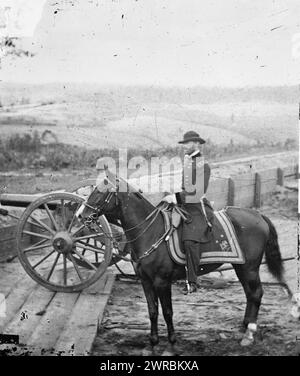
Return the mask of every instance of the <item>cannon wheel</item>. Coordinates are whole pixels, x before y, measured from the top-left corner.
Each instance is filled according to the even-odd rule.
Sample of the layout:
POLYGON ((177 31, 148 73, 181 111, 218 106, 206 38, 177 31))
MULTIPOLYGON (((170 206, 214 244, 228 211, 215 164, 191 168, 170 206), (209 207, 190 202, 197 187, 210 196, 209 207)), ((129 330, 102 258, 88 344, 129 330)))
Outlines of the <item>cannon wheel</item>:
POLYGON ((20 261, 27 273, 37 282, 52 291, 69 292, 80 291, 94 283, 102 276, 111 262, 113 245, 111 228, 105 217, 99 217, 96 232, 87 230, 84 225, 79 222, 75 213, 85 199, 76 194, 61 192, 56 192, 44 195, 36 200, 28 206, 21 216, 17 230, 17 248, 20 261))
MULTIPOLYGON (((114 239, 116 244, 118 244, 118 249, 113 247, 112 253, 112 257, 109 266, 114 265, 125 258, 130 260, 130 248, 126 242, 126 237, 122 228, 120 224, 113 220, 112 218, 106 217, 111 227, 114 239)), ((95 186, 96 182, 96 178, 88 178, 68 186, 66 191, 74 193, 79 195, 85 199, 91 194, 95 186)))

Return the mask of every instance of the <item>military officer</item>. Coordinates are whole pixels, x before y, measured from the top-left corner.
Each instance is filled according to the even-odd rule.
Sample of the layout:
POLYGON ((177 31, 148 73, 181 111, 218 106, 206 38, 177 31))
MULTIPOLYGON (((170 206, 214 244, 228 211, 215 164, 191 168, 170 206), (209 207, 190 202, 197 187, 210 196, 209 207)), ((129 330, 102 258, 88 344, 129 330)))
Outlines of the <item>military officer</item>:
POLYGON ((201 254, 201 244, 210 241, 213 222, 213 209, 205 196, 208 187, 210 175, 210 167, 208 163, 205 163, 202 153, 202 148, 205 140, 201 138, 197 132, 193 131, 189 131, 184 134, 183 140, 178 142, 183 145, 184 153, 182 191, 172 195, 168 195, 163 200, 167 202, 174 202, 182 206, 190 215, 190 219, 183 224, 182 237, 183 248, 186 255, 187 265, 187 284, 184 290, 185 294, 197 291, 197 272, 199 265, 201 254))

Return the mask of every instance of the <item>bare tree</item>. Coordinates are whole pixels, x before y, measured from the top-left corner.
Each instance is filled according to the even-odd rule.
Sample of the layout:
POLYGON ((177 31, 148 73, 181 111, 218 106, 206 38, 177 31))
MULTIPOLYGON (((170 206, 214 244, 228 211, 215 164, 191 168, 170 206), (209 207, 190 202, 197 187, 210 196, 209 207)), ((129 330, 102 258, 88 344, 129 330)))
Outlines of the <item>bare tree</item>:
POLYGON ((17 41, 18 43, 19 38, 15 37, 9 37, 7 36, 0 39, 0 66, 1 68, 1 63, 3 58, 6 56, 12 56, 21 57, 25 56, 26 57, 31 57, 35 55, 31 52, 27 50, 25 50, 19 47, 17 41))

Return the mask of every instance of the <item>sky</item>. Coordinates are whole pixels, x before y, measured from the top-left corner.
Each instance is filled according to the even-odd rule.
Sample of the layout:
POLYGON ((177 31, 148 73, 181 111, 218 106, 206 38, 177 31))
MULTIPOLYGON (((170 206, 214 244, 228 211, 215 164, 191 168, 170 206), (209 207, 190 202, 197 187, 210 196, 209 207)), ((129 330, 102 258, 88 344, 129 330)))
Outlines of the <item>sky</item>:
POLYGON ((7 57, 3 58, 0 73, 0 80, 32 83, 55 82, 92 82, 106 84, 181 86, 223 86, 228 87, 278 85, 291 85, 300 83, 300 0, 294 0, 96 0, 0 0, 0 35, 20 36, 22 45, 36 54, 33 58, 12 59, 7 57))

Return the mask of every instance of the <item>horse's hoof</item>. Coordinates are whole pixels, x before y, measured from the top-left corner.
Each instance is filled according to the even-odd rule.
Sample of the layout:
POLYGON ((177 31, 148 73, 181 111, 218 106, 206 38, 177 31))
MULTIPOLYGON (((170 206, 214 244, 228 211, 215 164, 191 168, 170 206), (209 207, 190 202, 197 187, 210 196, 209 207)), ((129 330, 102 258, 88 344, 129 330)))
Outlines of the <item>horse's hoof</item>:
POLYGON ((254 339, 252 338, 245 337, 245 339, 244 337, 240 343, 241 346, 244 347, 252 345, 254 341, 254 339))
POLYGON ((247 329, 245 335, 244 335, 242 340, 240 344, 244 347, 251 345, 254 341, 254 336, 257 331, 257 324, 255 323, 250 323, 247 325, 247 329))

